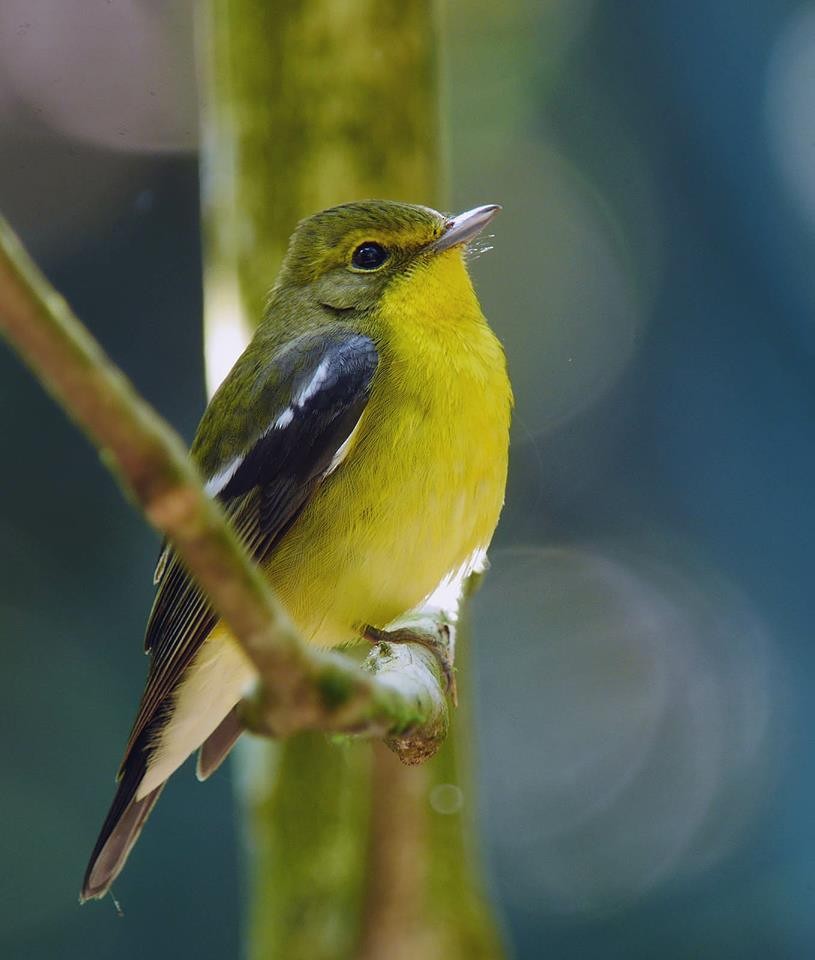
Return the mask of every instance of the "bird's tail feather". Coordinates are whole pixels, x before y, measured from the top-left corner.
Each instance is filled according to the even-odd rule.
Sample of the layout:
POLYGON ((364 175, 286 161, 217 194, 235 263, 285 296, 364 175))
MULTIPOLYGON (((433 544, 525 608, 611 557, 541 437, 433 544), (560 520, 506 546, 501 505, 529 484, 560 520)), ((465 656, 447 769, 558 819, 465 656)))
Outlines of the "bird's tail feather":
POLYGON ((145 747, 149 741, 150 732, 148 728, 134 745, 126 760, 117 790, 88 863, 80 895, 80 902, 103 897, 109 890, 122 868, 164 786, 162 783, 141 799, 136 799, 137 791, 146 771, 145 747))
POLYGON ((132 799, 105 839, 100 838, 89 863, 80 896, 80 902, 105 896, 123 867, 131 849, 136 842, 144 824, 163 788, 163 784, 140 800, 132 799))
POLYGON ((238 717, 237 708, 233 708, 204 742, 200 747, 196 770, 197 778, 202 781, 210 777, 221 765, 242 733, 243 728, 238 717))

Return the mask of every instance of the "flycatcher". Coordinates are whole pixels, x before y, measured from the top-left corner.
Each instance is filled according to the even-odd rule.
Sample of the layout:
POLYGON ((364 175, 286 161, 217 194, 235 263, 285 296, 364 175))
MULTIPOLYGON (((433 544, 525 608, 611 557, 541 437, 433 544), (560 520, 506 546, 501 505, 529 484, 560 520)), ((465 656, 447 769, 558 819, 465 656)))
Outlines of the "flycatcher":
MULTIPOLYGON (((293 234, 262 323, 205 411, 190 452, 216 498, 307 642, 330 648, 358 640, 367 625, 382 628, 422 603, 444 579, 470 570, 489 545, 504 501, 512 395, 503 351, 482 313, 465 265, 466 248, 501 208, 485 205, 451 218, 423 206, 372 200, 333 207, 301 222, 293 234)), ((144 641, 151 658, 147 683, 118 775, 118 789, 88 864, 80 899, 103 897, 118 874, 167 780, 194 750, 199 750, 197 773, 203 781, 219 766, 241 733, 235 707, 256 676, 252 666, 168 545, 155 572, 156 594, 144 641)))

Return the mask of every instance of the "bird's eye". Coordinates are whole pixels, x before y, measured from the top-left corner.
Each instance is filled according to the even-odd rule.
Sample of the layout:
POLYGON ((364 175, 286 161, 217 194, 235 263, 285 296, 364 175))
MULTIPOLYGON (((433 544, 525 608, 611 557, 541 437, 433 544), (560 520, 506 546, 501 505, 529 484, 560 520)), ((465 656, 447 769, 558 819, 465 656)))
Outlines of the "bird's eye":
POLYGON ((388 251, 380 244, 372 241, 367 241, 356 248, 352 256, 351 262, 353 267, 362 270, 374 270, 380 267, 387 259, 389 255, 388 251))

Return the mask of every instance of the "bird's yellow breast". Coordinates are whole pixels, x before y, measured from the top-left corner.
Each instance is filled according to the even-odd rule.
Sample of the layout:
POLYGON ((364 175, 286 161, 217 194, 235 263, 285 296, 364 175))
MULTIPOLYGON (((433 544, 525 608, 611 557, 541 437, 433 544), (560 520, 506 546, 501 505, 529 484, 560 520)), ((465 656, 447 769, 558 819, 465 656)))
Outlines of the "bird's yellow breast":
POLYGON ((371 396, 343 463, 325 482, 276 549, 267 568, 270 581, 307 639, 322 645, 335 645, 355 639, 361 624, 385 625, 422 602, 448 574, 454 573, 490 541, 504 500, 511 396, 502 349, 483 318, 459 250, 453 249, 391 284, 365 332, 375 340, 380 357, 371 396))

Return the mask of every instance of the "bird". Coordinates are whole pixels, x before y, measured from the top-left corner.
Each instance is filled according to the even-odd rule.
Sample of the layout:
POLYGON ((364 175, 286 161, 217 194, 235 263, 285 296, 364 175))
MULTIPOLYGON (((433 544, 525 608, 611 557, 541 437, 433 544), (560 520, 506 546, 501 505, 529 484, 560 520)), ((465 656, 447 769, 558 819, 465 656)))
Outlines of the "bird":
MULTIPOLYGON (((513 399, 504 350, 482 313, 466 264, 473 242, 502 208, 491 203, 451 217, 425 206, 388 200, 364 200, 337 205, 302 220, 294 231, 255 335, 213 396, 202 417, 190 451, 209 495, 221 504, 236 533, 273 588, 305 642, 329 649, 360 641, 366 628, 381 629, 422 604, 442 582, 472 570, 489 546, 504 503, 513 399)), ((257 678, 253 667, 168 543, 163 546, 154 575, 155 595, 144 638, 150 659, 147 682, 117 776, 118 787, 85 872, 79 901, 103 897, 116 879, 169 777, 197 750, 197 777, 204 781, 218 768, 242 732, 236 707, 257 678)))

